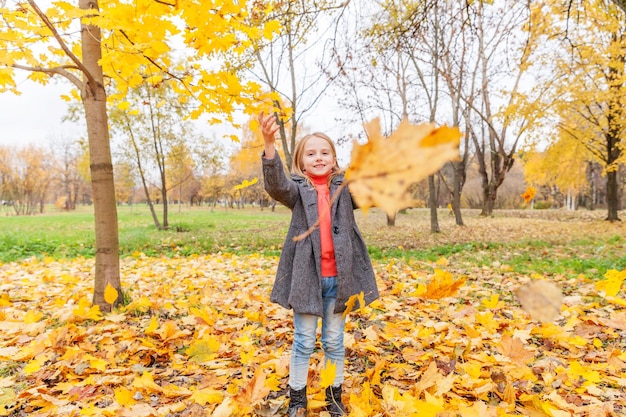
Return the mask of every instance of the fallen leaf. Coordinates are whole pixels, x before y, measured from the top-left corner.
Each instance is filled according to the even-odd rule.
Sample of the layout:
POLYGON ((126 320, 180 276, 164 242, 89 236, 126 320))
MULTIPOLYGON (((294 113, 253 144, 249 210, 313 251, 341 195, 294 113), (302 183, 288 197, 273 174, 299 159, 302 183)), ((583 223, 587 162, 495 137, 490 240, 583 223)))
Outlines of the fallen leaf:
POLYGON ((508 336, 503 336, 499 346, 499 349, 504 356, 510 357, 511 361, 521 366, 524 366, 530 362, 534 357, 534 352, 528 350, 524 344, 520 339, 508 336))
POLYGON ((622 271, 612 270, 608 270, 605 274, 605 279, 597 282, 595 285, 596 290, 604 292, 605 296, 616 296, 620 290, 623 283, 626 278, 626 270, 622 271))

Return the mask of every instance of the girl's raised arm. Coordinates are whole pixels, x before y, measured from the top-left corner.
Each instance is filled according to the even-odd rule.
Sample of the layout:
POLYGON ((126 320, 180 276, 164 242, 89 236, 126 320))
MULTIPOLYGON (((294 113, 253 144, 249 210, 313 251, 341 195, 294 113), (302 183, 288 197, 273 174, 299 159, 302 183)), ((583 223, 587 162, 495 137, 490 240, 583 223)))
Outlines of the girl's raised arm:
POLYGON ((265 146, 265 152, 264 157, 268 159, 273 159, 275 155, 275 135, 279 128, 275 115, 271 114, 265 115, 263 111, 259 113, 258 120, 260 124, 265 146))

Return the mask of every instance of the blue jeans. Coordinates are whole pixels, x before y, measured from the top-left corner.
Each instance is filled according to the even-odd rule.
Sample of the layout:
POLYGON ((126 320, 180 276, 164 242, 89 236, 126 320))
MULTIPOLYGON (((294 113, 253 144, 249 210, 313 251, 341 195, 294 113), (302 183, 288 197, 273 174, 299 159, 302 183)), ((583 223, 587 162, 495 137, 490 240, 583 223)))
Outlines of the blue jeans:
MULTIPOLYGON (((337 293, 337 277, 332 277, 322 278, 322 287, 323 309, 321 342, 324 353, 324 365, 329 361, 337 366, 333 385, 338 386, 342 384, 344 379, 344 360, 345 356, 344 337, 345 320, 342 313, 335 314, 334 310, 337 293)), ((316 346, 316 334, 318 323, 318 316, 294 313, 294 338, 290 362, 289 386, 296 391, 306 387, 310 358, 316 346)))

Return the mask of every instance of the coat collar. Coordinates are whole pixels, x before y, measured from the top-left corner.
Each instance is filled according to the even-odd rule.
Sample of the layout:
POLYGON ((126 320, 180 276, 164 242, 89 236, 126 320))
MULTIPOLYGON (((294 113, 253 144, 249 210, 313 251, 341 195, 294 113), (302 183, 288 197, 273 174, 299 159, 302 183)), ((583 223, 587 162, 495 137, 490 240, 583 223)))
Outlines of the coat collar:
MULTIPOLYGON (((337 186, 341 185, 344 181, 344 174, 340 174, 336 176, 331 180, 331 185, 336 186, 337 186)), ((307 182, 306 178, 302 176, 295 174, 291 174, 291 179, 300 184, 306 184, 307 182)))

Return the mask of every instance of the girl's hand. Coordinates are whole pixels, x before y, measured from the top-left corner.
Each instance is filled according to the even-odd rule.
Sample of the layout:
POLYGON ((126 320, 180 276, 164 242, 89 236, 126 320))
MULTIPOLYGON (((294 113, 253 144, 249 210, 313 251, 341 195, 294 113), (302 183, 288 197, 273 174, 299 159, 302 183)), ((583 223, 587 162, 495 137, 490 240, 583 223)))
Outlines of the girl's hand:
POLYGON ((279 131, 279 126, 276 119, 276 115, 272 114, 265 115, 263 111, 259 113, 258 120, 260 124, 263 137, 265 145, 265 158, 270 159, 274 158, 275 148, 275 134, 279 131))

